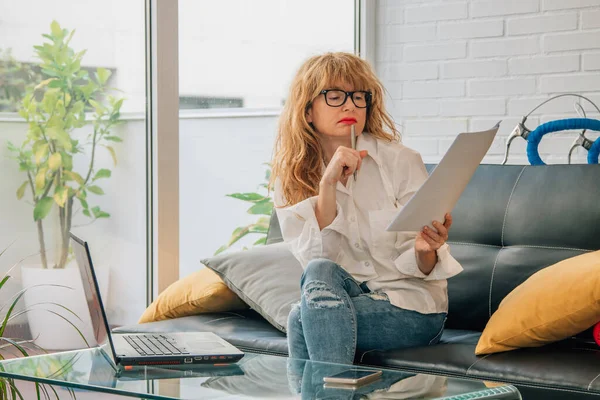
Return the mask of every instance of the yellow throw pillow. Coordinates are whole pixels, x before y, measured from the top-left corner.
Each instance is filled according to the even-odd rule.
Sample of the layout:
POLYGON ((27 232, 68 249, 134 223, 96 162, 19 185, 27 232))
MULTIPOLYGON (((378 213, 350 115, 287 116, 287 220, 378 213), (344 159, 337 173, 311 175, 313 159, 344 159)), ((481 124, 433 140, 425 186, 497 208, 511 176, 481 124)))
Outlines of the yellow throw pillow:
POLYGON ((567 259, 537 272, 530 277, 506 296, 488 322, 476 347, 475 354, 479 355, 512 350, 524 347, 538 347, 548 343, 568 338, 589 328, 600 320, 600 250, 567 259))
POLYGON ((156 300, 148 307, 140 318, 139 323, 145 323, 204 313, 230 311, 249 308, 236 294, 229 289, 216 273, 209 268, 206 267, 172 284, 160 294, 156 300))

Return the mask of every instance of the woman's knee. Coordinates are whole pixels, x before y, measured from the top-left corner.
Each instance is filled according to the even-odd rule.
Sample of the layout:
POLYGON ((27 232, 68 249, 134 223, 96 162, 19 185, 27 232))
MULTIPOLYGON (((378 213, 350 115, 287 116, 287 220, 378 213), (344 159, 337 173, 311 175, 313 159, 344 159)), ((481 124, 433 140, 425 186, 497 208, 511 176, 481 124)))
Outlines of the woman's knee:
POLYGON ((340 270, 339 265, 328 259, 320 258, 311 260, 307 265, 303 273, 302 282, 304 282, 307 280, 324 280, 326 277, 331 276, 340 270))

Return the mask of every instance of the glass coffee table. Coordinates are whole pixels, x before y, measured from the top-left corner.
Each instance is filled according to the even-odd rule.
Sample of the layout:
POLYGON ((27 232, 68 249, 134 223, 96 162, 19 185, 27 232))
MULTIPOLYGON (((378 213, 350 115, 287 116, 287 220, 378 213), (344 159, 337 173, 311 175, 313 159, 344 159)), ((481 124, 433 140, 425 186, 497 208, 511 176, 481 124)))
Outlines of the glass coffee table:
POLYGON ((371 369, 366 367, 303 361, 276 356, 248 353, 236 364, 218 366, 140 367, 127 371, 116 371, 98 348, 0 361, 0 376, 10 378, 69 388, 77 396, 78 392, 102 392, 117 395, 148 399, 370 399, 473 399, 477 398, 514 400, 522 398, 517 389, 512 386, 496 383, 382 369, 383 373, 379 380, 357 388, 331 387, 324 385, 323 378, 352 368, 371 369), (475 397, 473 392, 479 392, 488 396, 475 397))

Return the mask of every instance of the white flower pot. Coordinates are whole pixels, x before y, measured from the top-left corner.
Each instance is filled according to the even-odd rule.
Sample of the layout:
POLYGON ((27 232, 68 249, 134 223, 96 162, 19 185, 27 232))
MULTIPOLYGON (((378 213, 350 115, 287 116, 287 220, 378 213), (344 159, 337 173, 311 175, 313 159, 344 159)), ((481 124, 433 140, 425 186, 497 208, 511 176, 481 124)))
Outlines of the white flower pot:
MULTIPOLYGON (((23 296, 27 312, 29 327, 36 344, 46 350, 66 350, 83 348, 87 347, 86 342, 72 325, 76 326, 83 335, 89 346, 93 346, 97 344, 93 334, 90 315, 84 292, 80 273, 78 268, 72 264, 63 269, 44 269, 39 266, 25 266, 21 267, 23 288, 27 289, 23 296), (66 308, 74 313, 69 312, 66 308)), ((101 288, 101 296, 106 300, 109 268, 104 268, 96 271, 101 288)))

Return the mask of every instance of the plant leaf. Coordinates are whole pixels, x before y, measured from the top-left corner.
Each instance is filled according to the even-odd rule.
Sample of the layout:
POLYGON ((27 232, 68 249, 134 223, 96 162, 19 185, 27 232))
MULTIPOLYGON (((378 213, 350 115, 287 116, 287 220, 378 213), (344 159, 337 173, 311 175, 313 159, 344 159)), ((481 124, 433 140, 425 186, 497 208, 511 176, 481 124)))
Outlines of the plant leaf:
POLYGON ((249 229, 250 225, 249 226, 241 227, 236 228, 232 234, 232 235, 228 243, 227 242, 227 247, 231 247, 231 246, 249 233, 250 233, 249 229))
POLYGON ((104 193, 103 189, 98 186, 94 185, 88 187, 88 190, 93 193, 99 195, 104 195, 104 193))
POLYGON ((109 151, 113 159, 114 166, 118 165, 117 164, 117 160, 116 153, 113 147, 109 146, 105 146, 109 151))
POLYGON ((93 179, 94 180, 96 180, 102 178, 107 178, 111 177, 111 171, 107 169, 100 169, 95 175, 93 179))
POLYGON ((71 139, 68 133, 62 128, 55 126, 47 128, 46 132, 51 139, 55 139, 68 151, 72 151, 72 146, 71 139))
POLYGON ((100 207, 96 206, 91 209, 92 213, 93 214, 95 218, 107 218, 111 215, 101 210, 100 207))
POLYGON ((226 196, 245 201, 252 202, 259 202, 269 198, 257 193, 234 193, 232 194, 227 194, 226 196))
POLYGON ((18 188, 17 193, 17 199, 22 199, 28 183, 28 181, 26 181, 18 188))
POLYGON ((37 173, 36 176, 35 181, 35 185, 36 189, 40 190, 44 188, 46 183, 46 176, 47 168, 40 168, 37 173))
POLYGON ((267 237, 265 236, 261 238, 254 242, 254 245, 262 245, 266 244, 267 237))
POLYGON ((36 205, 34 209, 34 221, 37 221, 42 219, 46 217, 50 211, 54 202, 53 198, 49 197, 45 197, 41 199, 40 199, 36 205))
POLYGON ((77 197, 79 200, 81 204, 84 209, 88 209, 89 207, 89 206, 86 200, 78 196, 77 197))
POLYGON ((105 136, 104 139, 108 141, 117 142, 121 142, 123 141, 120 137, 116 136, 105 136))
POLYGON ((267 215, 271 215, 273 210, 273 202, 272 204, 270 197, 265 200, 257 203, 250 207, 247 212, 250 214, 267 215))
POLYGON ((218 255, 219 254, 228 248, 227 244, 222 246, 218 248, 220 249, 216 249, 218 250, 214 253, 214 255, 218 255))
POLYGON ((49 151, 49 145, 46 143, 44 143, 39 146, 38 147, 35 153, 35 161, 38 166, 47 155, 49 151))
POLYGON ((48 85, 53 81, 57 80, 57 78, 50 78, 45 80, 44 80, 39 83, 39 84, 35 86, 34 90, 38 90, 42 88, 47 85, 50 87, 53 87, 48 85))
POLYGON ((62 30, 59 24, 56 20, 53 20, 51 24, 51 32, 52 36, 57 37, 61 37, 62 35, 62 30))
POLYGON ((259 224, 253 224, 249 226, 249 233, 260 233, 267 234, 268 232, 268 227, 265 227, 259 224))
POLYGON ((64 207, 64 205, 68 197, 68 188, 65 186, 58 186, 53 197, 55 201, 60 207, 64 207))
POLYGON ((60 152, 61 156, 61 159, 63 168, 67 170, 71 170, 73 168, 72 157, 72 156, 63 151, 60 152))
POLYGON ((56 152, 49 157, 48 164, 51 170, 54 171, 58 170, 62 165, 62 158, 60 153, 56 152))
POLYGON ((111 75, 111 71, 108 70, 104 68, 97 68, 96 77, 100 85, 104 85, 108 79, 111 75))
POLYGON ((68 171, 66 170, 62 173, 68 178, 65 180, 72 180, 77 182, 78 184, 83 185, 84 183, 84 179, 78 173, 73 171, 68 171))

